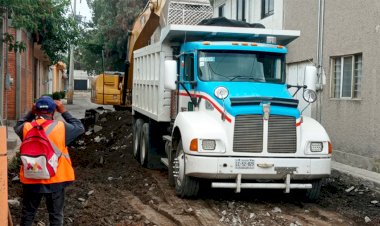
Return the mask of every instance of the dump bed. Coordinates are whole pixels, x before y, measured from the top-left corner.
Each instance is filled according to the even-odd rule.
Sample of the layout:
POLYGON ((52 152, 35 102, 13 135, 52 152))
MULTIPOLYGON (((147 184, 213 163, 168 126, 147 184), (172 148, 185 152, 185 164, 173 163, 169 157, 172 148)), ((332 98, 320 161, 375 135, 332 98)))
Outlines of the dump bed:
POLYGON ((163 77, 164 75, 164 60, 169 58, 172 54, 170 48, 165 49, 160 43, 158 43, 139 49, 134 52, 134 62, 133 81, 132 104, 132 109, 158 122, 170 122, 170 109, 171 91, 164 89, 163 77))

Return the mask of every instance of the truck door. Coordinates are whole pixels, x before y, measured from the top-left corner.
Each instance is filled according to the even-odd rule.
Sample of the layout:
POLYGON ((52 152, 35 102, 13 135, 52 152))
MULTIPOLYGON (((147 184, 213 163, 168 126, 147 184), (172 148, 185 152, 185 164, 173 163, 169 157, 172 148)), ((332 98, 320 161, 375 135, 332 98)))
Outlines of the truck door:
MULTIPOLYGON (((292 63, 288 64, 287 67, 287 84, 294 85, 302 85, 304 82, 305 74, 305 70, 306 66, 310 66, 313 64, 308 61, 302 61, 304 62, 292 63)), ((309 107, 305 109, 305 107, 309 105, 303 98, 303 93, 301 89, 296 95, 295 98, 299 100, 299 105, 298 107, 300 111, 304 110, 302 114, 306 116, 312 117, 311 116, 311 107, 309 107)), ((289 90, 291 94, 295 93, 297 89, 295 88, 294 88, 289 89, 289 90)))
MULTIPOLYGON (((194 81, 195 81, 195 75, 194 54, 192 53, 181 55, 180 81, 183 81, 186 88, 192 95, 195 94, 195 85, 193 84, 188 83, 194 81)), ((180 112, 187 111, 192 111, 194 110, 194 106, 191 101, 188 94, 182 86, 180 86, 180 91, 178 100, 179 102, 179 110, 180 112)))

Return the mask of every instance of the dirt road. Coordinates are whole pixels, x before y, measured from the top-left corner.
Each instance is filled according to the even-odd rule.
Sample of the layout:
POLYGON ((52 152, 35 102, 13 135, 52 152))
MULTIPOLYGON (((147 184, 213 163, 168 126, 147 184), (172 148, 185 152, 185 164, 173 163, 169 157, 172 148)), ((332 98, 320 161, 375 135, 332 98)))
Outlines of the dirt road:
MULTIPOLYGON (((295 191, 284 195, 282 191, 264 190, 245 190, 239 194, 235 194, 232 190, 216 189, 204 187, 198 199, 191 200, 177 198, 173 189, 168 184, 166 171, 143 169, 131 155, 132 134, 131 125, 132 119, 130 114, 126 112, 111 112, 103 115, 99 118, 97 132, 86 133, 70 146, 70 151, 77 178, 74 184, 67 188, 65 212, 65 225, 214 225, 365 225, 380 225, 380 204, 372 201, 380 200, 380 197, 369 189, 359 184, 354 184, 337 173, 323 183, 321 198, 315 203, 304 203, 295 191), (351 191, 345 192, 350 186, 354 187, 351 191)), ((18 181, 10 182, 9 196, 22 202, 21 186, 18 181)), ((36 217, 36 225, 48 225, 48 219, 45 207, 41 206, 36 217)), ((20 205, 13 205, 11 209, 14 222, 18 224, 21 210, 20 205)), ((16 169, 9 173, 10 180, 18 174, 16 169)))

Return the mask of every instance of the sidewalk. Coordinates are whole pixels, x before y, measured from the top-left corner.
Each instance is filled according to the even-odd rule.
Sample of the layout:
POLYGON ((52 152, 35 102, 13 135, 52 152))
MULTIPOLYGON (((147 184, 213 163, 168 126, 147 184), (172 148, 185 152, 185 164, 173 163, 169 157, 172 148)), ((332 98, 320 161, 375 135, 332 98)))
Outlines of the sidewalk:
POLYGON ((13 159, 15 155, 17 150, 18 150, 21 143, 21 141, 17 134, 14 131, 13 127, 9 126, 7 126, 7 132, 8 136, 7 141, 7 153, 8 163, 13 159))
POLYGON ((380 193, 380 174, 372 171, 370 171, 363 169, 354 167, 340 163, 333 161, 332 162, 332 166, 331 166, 333 170, 336 170, 351 177, 358 182, 362 183, 368 187, 372 188, 373 189, 380 193))

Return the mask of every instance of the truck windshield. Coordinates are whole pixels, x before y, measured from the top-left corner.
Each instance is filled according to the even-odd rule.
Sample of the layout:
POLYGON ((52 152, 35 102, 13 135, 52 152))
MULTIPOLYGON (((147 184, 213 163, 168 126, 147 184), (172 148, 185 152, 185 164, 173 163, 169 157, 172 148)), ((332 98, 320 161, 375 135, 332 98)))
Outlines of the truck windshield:
POLYGON ((260 82, 281 83, 285 83, 284 62, 284 54, 280 54, 263 52, 233 51, 199 51, 199 78, 204 81, 245 81, 260 82))

